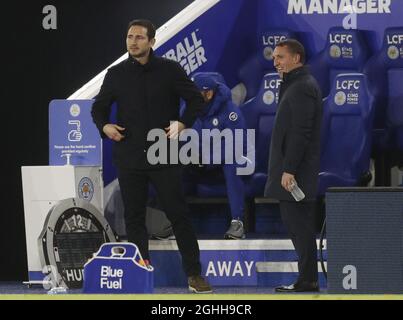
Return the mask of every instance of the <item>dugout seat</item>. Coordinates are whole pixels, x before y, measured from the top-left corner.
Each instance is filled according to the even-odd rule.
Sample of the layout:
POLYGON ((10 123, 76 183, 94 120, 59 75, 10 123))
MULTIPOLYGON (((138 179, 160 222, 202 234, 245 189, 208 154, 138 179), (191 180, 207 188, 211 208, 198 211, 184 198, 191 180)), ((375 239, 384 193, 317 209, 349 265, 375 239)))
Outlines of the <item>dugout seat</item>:
POLYGON ((261 82, 260 88, 256 96, 240 107, 246 123, 247 129, 255 129, 255 170, 254 174, 246 178, 246 193, 248 197, 263 196, 265 184, 267 179, 268 162, 271 136, 278 104, 278 97, 281 80, 277 73, 268 73, 263 78, 261 82))
POLYGON ((396 27, 392 28, 387 28, 384 33, 383 45, 379 51, 375 53, 367 63, 363 71, 367 75, 369 88, 374 97, 375 114, 373 135, 374 143, 374 150, 380 151, 390 149, 397 149, 403 151, 403 53, 403 27, 396 27))
POLYGON ((369 173, 369 169, 371 146, 373 115, 374 117, 373 97, 369 92, 367 86, 367 81, 365 75, 358 73, 352 73, 350 74, 341 74, 336 77, 333 83, 331 90, 330 95, 324 99, 323 108, 323 116, 321 138, 321 166, 319 176, 319 180, 318 195, 323 197, 328 187, 341 187, 365 185, 370 181, 371 177, 369 173))
POLYGON ((347 30, 341 27, 334 27, 329 30, 327 37, 325 46, 323 50, 309 60, 307 63, 313 76, 317 79, 321 89, 323 98, 329 95, 330 88, 336 76, 341 73, 362 72, 365 64, 370 54, 368 46, 366 42, 362 31, 358 30, 347 30))
POLYGON ((293 38, 295 37, 294 33, 286 29, 278 29, 264 32, 259 35, 257 52, 253 54, 242 64, 238 72, 239 81, 245 86, 246 94, 244 101, 247 101, 258 94, 260 84, 264 75, 275 70, 273 64, 273 57, 272 57, 275 46, 277 43, 288 38, 293 38))

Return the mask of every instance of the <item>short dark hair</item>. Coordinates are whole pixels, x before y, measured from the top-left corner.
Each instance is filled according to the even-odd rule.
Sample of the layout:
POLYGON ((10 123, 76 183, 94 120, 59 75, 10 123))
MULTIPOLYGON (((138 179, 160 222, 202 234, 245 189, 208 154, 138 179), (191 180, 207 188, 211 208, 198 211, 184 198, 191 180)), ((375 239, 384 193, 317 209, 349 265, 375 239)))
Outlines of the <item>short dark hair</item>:
POLYGON ((152 22, 148 20, 144 19, 137 19, 129 22, 128 26, 127 31, 133 26, 141 26, 146 28, 147 30, 147 35, 149 39, 149 40, 154 38, 156 33, 156 29, 152 22))
POLYGON ((304 47, 298 40, 292 39, 288 39, 281 41, 275 46, 282 47, 287 47, 290 53, 295 54, 299 54, 300 56, 300 61, 303 65, 305 62, 305 51, 304 47))

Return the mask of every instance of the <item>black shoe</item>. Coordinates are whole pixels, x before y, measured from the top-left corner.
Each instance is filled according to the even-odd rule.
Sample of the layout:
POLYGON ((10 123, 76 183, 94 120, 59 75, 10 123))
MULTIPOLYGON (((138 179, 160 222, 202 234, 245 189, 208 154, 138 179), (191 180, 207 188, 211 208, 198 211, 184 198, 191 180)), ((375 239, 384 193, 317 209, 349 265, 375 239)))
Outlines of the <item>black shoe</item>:
POLYGON ((298 292, 319 292, 319 287, 317 282, 298 282, 289 286, 284 286, 276 287, 275 290, 277 292, 289 293, 298 292))

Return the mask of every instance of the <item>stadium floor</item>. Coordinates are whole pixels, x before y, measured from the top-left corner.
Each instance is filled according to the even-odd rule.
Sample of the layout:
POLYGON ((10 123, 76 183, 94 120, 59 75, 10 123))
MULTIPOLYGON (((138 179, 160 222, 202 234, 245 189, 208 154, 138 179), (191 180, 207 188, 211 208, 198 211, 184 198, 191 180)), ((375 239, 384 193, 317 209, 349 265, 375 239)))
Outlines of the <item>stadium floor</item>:
MULTIPOLYGON (((39 285, 35 285, 29 288, 28 286, 21 283, 15 282, 4 282, 0 284, 0 295, 8 294, 39 295, 47 294, 47 290, 46 290, 39 285)), ((214 295, 228 295, 249 294, 253 294, 257 295, 262 294, 266 295, 269 294, 274 294, 274 289, 265 287, 214 287, 214 295)), ((154 289, 154 294, 159 295, 192 295, 186 287, 158 287, 154 289)), ((80 289, 71 289, 66 292, 70 295, 80 295, 83 291, 80 289)), ((321 293, 326 293, 323 289, 321 293)))
POLYGON ((322 289, 318 294, 305 293, 289 294, 281 294, 275 293, 273 288, 261 287, 214 287, 214 294, 193 294, 188 292, 187 288, 182 287, 180 288, 171 287, 161 288, 155 288, 154 294, 108 295, 83 295, 81 289, 76 289, 68 290, 67 294, 49 295, 46 290, 39 286, 34 286, 30 288, 21 283, 15 282, 2 282, 0 285, 0 300, 42 300, 46 299, 67 300, 403 300, 403 295, 337 295, 327 294, 326 289, 322 289))

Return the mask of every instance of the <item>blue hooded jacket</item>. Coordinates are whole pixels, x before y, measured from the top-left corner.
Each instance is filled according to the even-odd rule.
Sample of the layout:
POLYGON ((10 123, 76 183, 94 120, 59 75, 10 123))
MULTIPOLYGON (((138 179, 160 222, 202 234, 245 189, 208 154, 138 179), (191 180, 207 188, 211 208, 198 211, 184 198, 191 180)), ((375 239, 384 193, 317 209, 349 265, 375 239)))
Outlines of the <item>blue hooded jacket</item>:
POLYGON ((208 165, 213 165, 213 151, 221 147, 221 156, 220 163, 221 165, 225 164, 225 147, 229 140, 224 139, 223 138, 219 146, 216 142, 213 146, 213 141, 210 141, 210 154, 202 154, 203 149, 207 150, 202 143, 202 129, 218 129, 222 134, 223 130, 231 131, 233 139, 233 164, 237 165, 237 160, 235 154, 235 149, 237 146, 244 156, 247 152, 246 135, 246 127, 245 122, 239 108, 232 103, 230 89, 225 85, 221 83, 217 83, 213 99, 206 105, 200 117, 195 122, 192 128, 198 132, 199 136, 199 146, 202 163, 208 165), (235 139, 235 130, 238 129, 238 134, 242 133, 242 140, 235 139), (241 144, 243 145, 236 145, 236 143, 241 144))
POLYGON ((237 168, 241 165, 245 163, 245 159, 239 160, 236 155, 236 147, 241 157, 246 158, 248 151, 247 147, 251 148, 247 144, 245 122, 239 108, 234 105, 231 98, 231 90, 221 82, 209 83, 209 79, 201 79, 195 79, 196 84, 202 90, 213 89, 215 93, 212 100, 207 104, 201 115, 193 125, 193 129, 197 131, 199 135, 199 141, 200 159, 202 164, 207 164, 206 167, 215 166, 222 166, 223 171, 225 178, 226 189, 230 207, 232 219, 242 219, 244 210, 245 186, 241 176, 237 174, 237 168), (226 130, 231 132, 233 144, 232 154, 230 154, 233 163, 226 163, 225 154, 225 148, 231 140, 223 139, 215 141, 211 139, 204 143, 210 143, 210 150, 209 154, 204 154, 202 150, 206 150, 202 143, 202 129, 219 129, 218 135, 226 130), (217 147, 221 149, 221 154, 219 163, 213 164, 213 150, 217 150, 217 147), (241 134, 242 140, 237 140, 234 133, 238 128, 238 134, 241 134))

